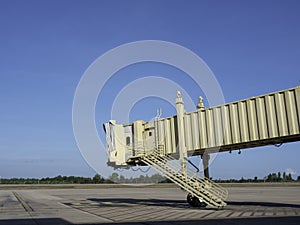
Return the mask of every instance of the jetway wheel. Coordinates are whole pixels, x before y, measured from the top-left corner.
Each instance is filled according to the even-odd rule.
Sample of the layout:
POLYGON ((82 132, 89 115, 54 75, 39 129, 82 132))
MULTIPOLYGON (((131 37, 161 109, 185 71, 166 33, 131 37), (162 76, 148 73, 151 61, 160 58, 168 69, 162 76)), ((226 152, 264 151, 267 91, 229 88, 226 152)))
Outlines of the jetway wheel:
POLYGON ((208 205, 204 202, 201 202, 198 197, 194 196, 190 193, 187 196, 187 201, 191 207, 203 208, 207 206, 208 205))

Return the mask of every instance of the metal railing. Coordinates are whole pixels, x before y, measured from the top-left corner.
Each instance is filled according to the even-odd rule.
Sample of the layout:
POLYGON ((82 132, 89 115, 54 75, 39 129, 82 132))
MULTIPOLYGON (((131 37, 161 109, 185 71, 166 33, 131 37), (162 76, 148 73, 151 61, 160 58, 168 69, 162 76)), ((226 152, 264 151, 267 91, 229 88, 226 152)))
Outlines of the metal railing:
POLYGON ((142 157, 142 161, 148 165, 151 166, 163 174, 172 181, 188 192, 197 197, 204 202, 209 205, 217 207, 222 207, 226 206, 225 201, 228 195, 227 190, 223 188, 219 185, 208 179, 203 177, 199 177, 200 173, 195 172, 190 168, 187 169, 187 176, 183 175, 181 169, 180 162, 172 157, 167 155, 163 156, 156 151, 152 151, 150 154, 146 154, 142 157))

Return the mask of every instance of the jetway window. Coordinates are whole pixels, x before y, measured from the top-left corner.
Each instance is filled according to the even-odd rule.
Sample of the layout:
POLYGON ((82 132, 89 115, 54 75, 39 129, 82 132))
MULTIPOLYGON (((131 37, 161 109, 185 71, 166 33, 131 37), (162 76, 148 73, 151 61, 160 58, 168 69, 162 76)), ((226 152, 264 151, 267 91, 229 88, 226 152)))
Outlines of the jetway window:
POLYGON ((129 146, 130 146, 130 137, 126 137, 126 145, 129 146))
POLYGON ((152 132, 149 132, 149 136, 152 136, 152 132))

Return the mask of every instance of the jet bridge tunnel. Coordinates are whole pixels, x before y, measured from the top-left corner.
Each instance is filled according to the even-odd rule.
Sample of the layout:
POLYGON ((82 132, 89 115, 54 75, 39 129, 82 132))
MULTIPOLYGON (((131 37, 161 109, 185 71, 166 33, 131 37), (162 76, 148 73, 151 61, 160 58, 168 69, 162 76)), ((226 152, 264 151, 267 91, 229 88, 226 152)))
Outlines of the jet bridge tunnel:
POLYGON ((177 115, 165 118, 158 118, 148 122, 137 120, 130 124, 118 124, 113 119, 104 125, 106 136, 106 147, 109 158, 108 164, 115 168, 142 165, 150 166, 162 173, 169 179, 188 192, 187 201, 192 207, 204 207, 208 205, 220 208, 226 206, 227 190, 210 180, 208 166, 211 153, 235 150, 266 145, 280 145, 287 142, 300 141, 300 86, 294 88, 247 99, 205 109, 201 96, 199 99, 198 110, 193 112, 186 112, 180 92, 177 93, 176 104, 177 115), (204 171, 204 179, 188 167, 189 160, 188 156, 201 155, 204 171))
POLYGON ((280 145, 287 142, 300 141, 300 86, 290 89, 259 96, 209 108, 204 108, 201 97, 199 99, 198 110, 193 112, 185 112, 183 102, 176 102, 177 110, 177 115, 165 118, 158 118, 149 122, 138 120, 130 124, 118 124, 113 119, 104 125, 106 135, 107 149, 109 156, 109 165, 117 167, 144 164, 138 160, 140 156, 155 149, 162 155, 171 155, 176 158, 180 158, 180 147, 185 149, 187 156, 201 155, 203 159, 208 160, 206 154, 217 152, 229 151, 255 147, 266 145, 280 145), (181 113, 181 119, 178 118, 178 113, 181 113), (178 106, 182 112, 178 112, 178 106))

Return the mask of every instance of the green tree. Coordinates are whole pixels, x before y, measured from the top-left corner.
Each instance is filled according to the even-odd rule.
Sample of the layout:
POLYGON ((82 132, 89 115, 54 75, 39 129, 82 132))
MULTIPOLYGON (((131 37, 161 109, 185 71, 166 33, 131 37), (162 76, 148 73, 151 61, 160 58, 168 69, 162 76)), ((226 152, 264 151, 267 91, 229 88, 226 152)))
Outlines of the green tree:
POLYGON ((118 174, 114 172, 115 173, 111 173, 113 174, 109 177, 109 181, 110 180, 115 183, 118 183, 119 181, 119 175, 118 174))
POLYGON ((293 179, 291 175, 291 173, 289 173, 287 177, 287 181, 293 181, 293 179))
POLYGON ((286 178, 286 172, 283 172, 283 181, 286 181, 287 176, 286 178))
POLYGON ((282 179, 281 178, 281 174, 282 173, 278 172, 277 177, 277 181, 281 181, 282 179))
POLYGON ((126 183, 126 178, 122 175, 120 175, 119 180, 120 183, 126 183))
POLYGON ((98 184, 98 183, 102 183, 103 181, 100 175, 99 174, 95 174, 95 175, 92 180, 93 180, 93 183, 98 184))

